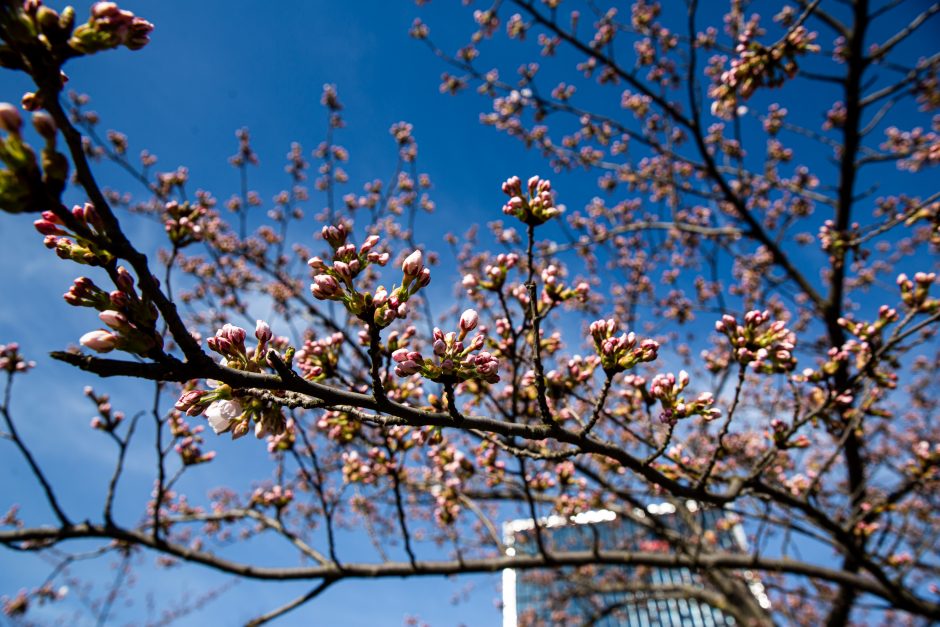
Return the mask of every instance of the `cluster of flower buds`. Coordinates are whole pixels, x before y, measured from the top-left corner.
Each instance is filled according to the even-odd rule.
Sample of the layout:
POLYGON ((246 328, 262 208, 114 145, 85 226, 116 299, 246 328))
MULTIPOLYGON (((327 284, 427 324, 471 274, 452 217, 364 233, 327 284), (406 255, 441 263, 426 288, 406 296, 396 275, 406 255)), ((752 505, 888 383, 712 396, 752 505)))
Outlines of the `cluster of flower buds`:
POLYGON ((70 305, 77 306, 92 307, 101 311, 117 307, 124 297, 119 291, 116 295, 115 302, 112 302, 110 294, 96 286, 92 280, 86 277, 79 277, 63 296, 64 300, 70 305))
POLYGON ((897 282, 900 289, 902 301, 911 309, 924 313, 931 313, 940 310, 940 298, 928 298, 929 287, 936 281, 936 273, 917 272, 914 276, 913 281, 904 274, 898 275, 897 282))
POLYGON ((661 402, 662 408, 660 419, 663 423, 674 425, 678 420, 696 415, 700 415, 707 420, 713 420, 721 415, 721 411, 714 407, 714 396, 709 392, 703 392, 694 400, 687 400, 679 394, 688 386, 690 380, 687 371, 681 370, 677 379, 673 373, 657 374, 650 383, 650 395, 661 402))
POLYGON ((175 404, 174 409, 184 413, 189 416, 196 416, 201 415, 208 405, 217 400, 231 398, 231 389, 227 386, 218 386, 212 391, 201 390, 195 388, 195 381, 190 381, 184 388, 179 398, 175 404))
POLYGON ((172 412, 168 422, 172 435, 176 441, 174 448, 184 466, 190 466, 208 462, 215 458, 216 454, 214 451, 204 452, 200 445, 205 442, 201 435, 204 429, 202 425, 191 427, 179 412, 172 412))
POLYGON ((29 0, 19 3, 23 8, 20 17, 21 23, 30 27, 28 32, 33 35, 39 35, 38 40, 51 50, 55 52, 61 52, 61 48, 65 46, 72 34, 75 20, 75 9, 69 5, 60 14, 50 7, 43 5, 41 0, 29 0))
POLYGON ((10 103, 0 103, 0 129, 8 134, 0 140, 0 159, 6 167, 0 170, 0 210, 12 213, 32 212, 48 205, 48 197, 59 198, 67 183, 69 167, 67 158, 56 150, 57 129, 54 120, 46 112, 35 112, 32 117, 34 127, 46 143, 41 152, 41 171, 34 150, 24 142, 21 134, 23 123, 19 111, 10 103))
POLYGON ((291 450, 296 442, 296 425, 293 418, 287 418, 283 430, 279 433, 268 433, 267 438, 267 449, 269 453, 291 450))
POLYGON ((907 551, 904 551, 892 554, 887 557, 886 561, 888 565, 897 568, 905 568, 915 563, 913 555, 907 551))
MULTIPOLYGON (((242 167, 246 164, 259 165, 259 160, 250 143, 250 134, 248 128, 244 127, 236 131, 236 137, 239 143, 238 152, 229 158, 229 162, 233 167, 238 168, 242 167)), ((249 205, 251 203, 249 198, 249 205)))
MULTIPOLYGON (((804 368, 798 377, 793 378, 798 381, 806 381, 814 383, 818 383, 833 375, 840 369, 847 365, 851 353, 848 346, 844 345, 841 347, 831 347, 827 352, 827 360, 820 365, 816 369, 810 368, 804 368)), ((823 389, 818 389, 817 396, 820 396, 816 400, 821 404, 824 400, 826 395, 823 389)), ((855 340, 851 340, 847 344, 858 344, 855 340)))
POLYGON ((898 379, 897 374, 888 368, 884 368, 878 363, 873 361, 873 351, 882 344, 882 337, 886 326, 897 321, 900 317, 896 309, 883 305, 879 309, 878 319, 870 323, 843 317, 838 319, 838 324, 857 339, 849 339, 839 348, 833 347, 828 353, 829 359, 816 370, 808 368, 804 370, 799 380, 818 382, 829 376, 833 375, 841 368, 848 364, 850 357, 854 356, 855 367, 859 370, 869 368, 872 379, 881 387, 892 389, 896 388, 898 379))
POLYGON ((372 305, 374 309, 373 322, 381 327, 385 327, 392 323, 396 318, 404 318, 407 314, 407 301, 421 289, 429 285, 431 276, 430 269, 424 266, 421 250, 416 250, 403 260, 402 268, 403 278, 401 284, 388 292, 381 285, 372 297, 372 305))
POLYGON ((246 330, 231 324, 225 324, 221 329, 217 330, 215 336, 208 339, 207 343, 210 349, 218 353, 224 357, 226 361, 226 365, 247 361, 247 355, 245 341, 247 334, 246 330))
POLYGON ((863 341, 870 342, 880 343, 880 337, 885 327, 889 324, 897 321, 900 317, 896 309, 883 305, 879 309, 879 314, 877 320, 872 323, 867 323, 844 317, 838 319, 838 324, 851 334, 863 341))
POLYGON ((475 448, 475 457, 476 467, 482 470, 488 487, 493 487, 500 484, 505 480, 506 468, 506 462, 499 458, 499 452, 498 447, 485 439, 475 448))
POLYGON ((601 366, 609 376, 632 368, 639 363, 653 361, 657 358, 659 345, 656 341, 648 339, 638 342, 634 332, 626 333, 616 336, 618 325, 616 321, 612 319, 594 321, 590 326, 590 332, 595 344, 595 348, 601 360, 601 366))
POLYGON ((245 343, 247 332, 243 329, 234 325, 226 324, 216 332, 215 336, 208 339, 207 343, 210 349, 223 356, 227 367, 254 372, 260 372, 266 363, 266 353, 268 345, 273 339, 273 334, 268 323, 257 319, 255 333, 257 343, 254 351, 248 352, 245 343))
POLYGON ((277 509, 282 509, 288 505, 294 498, 293 490, 284 487, 280 485, 276 485, 270 488, 256 488, 251 497, 251 504, 256 506, 269 507, 273 507, 277 509))
POLYGON ((771 430, 772 428, 771 438, 778 449, 783 450, 795 448, 807 448, 811 443, 807 435, 802 434, 793 439, 789 433, 789 427, 784 421, 775 418, 771 422, 771 430))
MULTIPOLYGON (((191 386, 184 390, 174 408, 193 417, 205 413, 210 426, 216 434, 231 432, 234 440, 248 433, 251 421, 255 421, 255 435, 259 438, 269 435, 278 436, 285 432, 287 423, 281 409, 274 404, 249 396, 236 395, 228 385, 220 385, 211 390, 196 389, 191 386)), ((262 372, 265 366, 268 346, 285 343, 283 339, 275 339, 269 325, 258 319, 255 331, 257 342, 254 351, 248 351, 245 344, 247 333, 244 329, 227 323, 206 341, 209 348, 223 356, 223 363, 226 367, 253 372, 262 372)), ((288 348, 286 355, 289 362, 293 357, 293 349, 288 348)))
POLYGON ((723 333, 729 338, 735 361, 744 365, 749 364, 755 371, 767 374, 790 372, 795 368, 797 361, 792 352, 795 346, 796 335, 787 328, 785 321, 779 320, 771 323, 768 311, 751 310, 745 314, 743 325, 739 324, 734 316, 726 315, 714 325, 717 332, 723 333))
POLYGON ((329 410, 322 413, 316 424, 318 429, 325 434, 330 439, 338 443, 346 444, 353 441, 361 431, 362 427, 362 423, 352 418, 346 413, 333 410, 329 410))
POLYGON ((3 596, 0 600, 0 611, 13 622, 21 622, 24 616, 29 610, 31 605, 42 606, 46 604, 63 600, 69 592, 69 587, 64 585, 57 588, 53 587, 52 583, 46 583, 32 590, 22 589, 13 597, 3 596))
POLYGON ((849 229, 845 231, 837 231, 835 224, 832 220, 826 220, 820 228, 818 238, 819 238, 822 250, 830 254, 830 260, 844 255, 846 251, 857 249, 858 243, 861 234, 859 222, 853 223, 849 229))
MULTIPOLYGON (((810 489, 814 485, 814 481, 817 475, 816 471, 810 470, 805 473, 797 473, 789 475, 781 469, 777 473, 776 477, 779 482, 792 496, 796 497, 805 496, 810 489)), ((878 523, 875 523, 876 528, 878 523)))
POLYGON ((735 110, 739 99, 746 100, 759 88, 765 86, 774 87, 779 86, 789 77, 793 77, 798 69, 795 58, 800 55, 819 51, 820 46, 814 43, 816 34, 809 31, 802 25, 789 30, 784 38, 771 46, 766 46, 754 40, 759 31, 757 23, 751 21, 741 33, 735 51, 738 56, 731 61, 730 68, 719 75, 716 82, 709 90, 709 95, 713 98, 712 113, 719 117, 730 118, 735 110))
POLYGON ((80 228, 78 234, 68 231, 64 221, 52 211, 43 211, 39 220, 34 221, 34 226, 38 232, 44 236, 44 245, 48 248, 54 250, 57 256, 63 259, 69 259, 77 263, 94 266, 104 266, 113 260, 113 255, 100 244, 106 241, 103 224, 97 210, 90 202, 83 205, 75 205, 70 213, 80 228))
POLYGON ((185 201, 181 203, 174 200, 165 204, 162 218, 165 230, 169 239, 178 249, 203 239, 204 235, 202 220, 208 216, 209 210, 207 206, 201 202, 195 202, 185 201))
POLYGON ((462 280, 462 285, 471 296, 479 289, 494 291, 499 291, 505 283, 509 270, 516 267, 520 258, 516 253, 499 253, 491 264, 487 264, 483 270, 483 279, 472 273, 467 273, 462 280))
POLYGON ((916 173, 925 167, 936 165, 940 160, 940 152, 937 148, 940 135, 936 132, 926 130, 920 126, 907 131, 891 126, 885 130, 885 141, 879 147, 883 150, 891 153, 895 156, 900 158, 897 164, 899 169, 916 173))
POLYGON ((95 404, 98 414, 91 419, 90 426, 95 429, 108 432, 113 432, 124 419, 123 412, 113 410, 108 394, 96 395, 92 387, 88 386, 84 390, 85 395, 95 404))
POLYGON ((108 352, 117 349, 143 356, 148 355, 153 349, 162 349, 163 339, 156 327, 158 313, 154 304, 141 298, 136 291, 132 275, 123 267, 117 267, 115 280, 117 289, 109 293, 104 292, 86 277, 77 278, 70 289, 63 297, 70 305, 91 307, 99 311, 99 319, 109 328, 91 331, 82 336, 79 343, 97 352, 108 352))
POLYGON ((433 358, 424 358, 420 352, 401 348, 391 354, 397 365, 395 371, 398 376, 405 377, 418 374, 431 380, 452 379, 466 380, 478 379, 491 383, 499 382, 498 368, 499 364, 497 358, 485 351, 480 351, 485 342, 485 333, 478 333, 468 344, 463 343, 467 334, 477 326, 479 318, 475 310, 467 310, 461 315, 458 332, 443 333, 438 327, 433 330, 433 358))
POLYGON ((317 257, 312 257, 307 264, 316 272, 311 288, 313 296, 321 300, 334 300, 342 302, 350 313, 362 317, 371 314, 371 321, 384 328, 397 318, 404 318, 407 314, 406 300, 430 283, 430 270, 424 266, 421 251, 416 250, 406 258, 402 266, 403 278, 401 285, 393 288, 390 292, 381 286, 376 289, 374 294, 358 292, 353 281, 368 265, 373 263, 383 266, 389 261, 390 255, 374 250, 379 241, 378 235, 370 235, 358 249, 353 244, 345 243, 350 232, 343 223, 336 226, 324 226, 322 231, 323 237, 334 250, 332 265, 317 257))
POLYGON ((906 464, 906 469, 908 473, 925 479, 929 479, 940 475, 940 443, 932 443, 926 440, 921 440, 912 445, 912 451, 915 457, 906 464))
POLYGON ((227 385, 221 385, 211 390, 190 389, 183 392, 175 405, 175 409, 191 416, 196 416, 204 413, 210 426, 216 434, 231 432, 232 440, 237 439, 247 434, 253 420, 255 436, 260 439, 266 435, 279 435, 284 433, 287 427, 287 422, 280 408, 257 398, 247 397, 234 397, 232 389, 227 385))
POLYGON ((502 184, 502 191, 511 198, 503 207, 503 214, 515 216, 527 225, 536 226, 540 225, 563 212, 563 207, 555 206, 554 195, 549 180, 533 176, 527 181, 527 190, 523 191, 521 179, 517 176, 513 176, 502 184))
POLYGON ((333 375, 336 371, 339 361, 343 343, 345 338, 341 332, 336 332, 326 337, 318 339, 307 339, 295 355, 294 362, 301 372, 304 379, 317 381, 325 379, 333 375))
POLYGON ((36 365, 35 361, 26 361, 20 353, 18 343, 12 342, 8 344, 0 344, 0 371, 4 371, 10 374, 20 373, 24 373, 36 365))
POLYGON ((387 475, 390 468, 390 463, 386 452, 374 446, 365 458, 357 451, 343 451, 342 456, 342 473, 345 483, 374 484, 379 477, 387 475))
POLYGON ((435 517, 440 525, 450 525, 455 522, 461 510, 460 489, 463 483, 475 473, 475 469, 471 460, 452 443, 444 441, 431 447, 428 453, 428 458, 433 482, 430 492, 435 501, 435 517))
POLYGON ((89 21, 75 29, 67 44, 74 50, 82 54, 90 54, 123 46, 133 50, 138 50, 149 44, 149 37, 154 25, 128 11, 121 10, 115 2, 96 2, 91 8, 89 21))
MULTIPOLYGON (((578 389, 591 379, 596 369, 600 364, 600 358, 596 355, 591 355, 585 358, 578 354, 568 359, 563 369, 551 369, 544 375, 550 397, 559 398, 572 391, 578 389)), ((532 373, 533 380, 534 384, 534 373, 532 373)), ((525 377, 530 376, 527 372, 525 377)))
POLYGON ((563 272, 555 264, 551 264, 541 271, 541 276, 544 286, 541 300, 552 303, 563 302, 573 298, 582 303, 587 301, 590 291, 590 287, 588 283, 583 281, 578 283, 573 289, 562 282, 563 272))
MULTIPOLYGON (((875 534, 881 527, 881 523, 864 519, 855 524, 853 529, 853 533, 860 538, 868 538, 875 534)), ((872 506, 868 503, 862 503, 863 511, 867 511, 872 506)))

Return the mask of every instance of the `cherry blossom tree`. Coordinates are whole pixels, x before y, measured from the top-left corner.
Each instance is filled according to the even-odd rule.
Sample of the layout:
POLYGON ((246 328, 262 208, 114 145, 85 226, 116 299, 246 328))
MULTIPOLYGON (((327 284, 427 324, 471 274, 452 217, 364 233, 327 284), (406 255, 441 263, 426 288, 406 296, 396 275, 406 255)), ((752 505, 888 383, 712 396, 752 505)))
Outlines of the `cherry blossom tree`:
MULTIPOLYGON (((433 39, 433 25, 416 19, 411 32, 447 65, 440 91, 455 94, 474 88, 490 104, 480 120, 544 155, 546 173, 508 173, 488 232, 476 226, 450 237, 451 251, 434 251, 414 238, 415 219, 435 209, 410 123, 390 129, 399 164, 389 184, 373 181, 340 198, 348 153, 336 140, 343 123, 341 98, 331 85, 322 94, 329 135, 312 153, 318 164, 313 186, 326 207, 310 215, 309 163, 299 143, 287 155, 288 188, 267 204, 248 185, 258 159, 243 128, 231 164, 241 174, 242 192, 221 202, 207 190, 187 195, 188 170, 159 171, 149 152, 134 160, 122 133, 102 132, 85 95, 67 91, 63 65, 122 46, 135 50, 147 45, 153 25, 110 2, 97 2, 87 18, 31 0, 0 0, 0 66, 28 74, 36 85, 17 105, 0 104, 0 210, 35 214, 36 241, 76 270, 64 302, 96 312, 101 324, 52 357, 120 386, 121 377, 149 381, 156 400, 146 412, 113 407, 108 393, 86 388, 97 415, 90 426, 115 447, 115 469, 95 515, 70 513, 16 425, 29 412, 13 406, 14 382, 43 374, 15 342, 0 346, 5 392, 0 410, 5 446, 21 455, 54 515, 45 525, 25 524, 14 504, 2 519, 0 545, 48 557, 55 569, 45 584, 4 597, 8 617, 58 599, 57 573, 77 559, 134 553, 254 580, 310 582, 308 592, 256 618, 255 625, 280 617, 346 580, 457 575, 511 569, 553 581, 552 621, 576 621, 575 598, 598 604, 598 619, 623 610, 603 602, 613 590, 644 599, 696 598, 747 624, 840 625, 871 620, 923 625, 940 619, 938 361, 936 271, 940 232, 940 199, 929 170, 940 162, 938 53, 924 55, 940 4, 884 0, 699 3, 497 0, 469 8, 473 35, 453 55, 433 39), (555 547, 541 520, 600 509, 614 511, 654 539, 634 549, 555 547), (128 449, 148 421, 157 437, 153 495, 137 519, 114 510, 128 449), (209 494, 183 494, 179 478, 211 470, 218 448, 264 446, 271 456, 269 477, 234 477, 209 494), (296 562, 266 567, 243 560, 233 539, 273 537, 296 551, 296 562), (499 524, 519 516, 535 521, 532 552, 508 552, 499 524), (165 239, 157 252, 133 242, 122 225, 131 213, 146 216, 165 239), (124 167, 138 185, 128 193, 104 189, 94 172, 103 159, 124 167), (700 586, 653 583, 642 571, 682 566, 698 576, 700 586), (568 196, 562 182, 582 171, 597 175, 597 197, 568 196), (344 558, 349 529, 376 545, 372 560, 344 558), (432 301, 427 287, 438 279, 457 283, 456 307, 432 301), (730 548, 719 539, 733 527, 745 530, 749 542, 730 548), (527 59, 516 68, 491 51, 507 45, 527 59), (675 520, 646 515, 651 503, 668 503, 675 520), (74 180, 83 198, 70 209, 63 199, 74 180), (767 592, 769 605, 752 594, 755 577, 767 592)), ((104 623, 114 596, 97 613, 104 623)))

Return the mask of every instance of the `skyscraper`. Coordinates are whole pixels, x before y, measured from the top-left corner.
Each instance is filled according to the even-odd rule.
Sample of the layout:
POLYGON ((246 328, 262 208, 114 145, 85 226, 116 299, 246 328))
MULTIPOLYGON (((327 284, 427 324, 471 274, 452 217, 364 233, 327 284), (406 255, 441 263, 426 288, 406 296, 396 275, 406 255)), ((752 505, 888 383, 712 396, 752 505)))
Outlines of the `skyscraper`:
MULTIPOLYGON (((701 577, 684 567, 668 568, 643 566, 602 565, 589 567, 517 571, 509 568, 503 571, 503 627, 527 625, 572 625, 589 624, 601 627, 722 627, 735 624, 734 618, 707 603, 708 591, 701 577), (650 594, 650 587, 655 587, 660 593, 650 594)), ((647 519, 679 533, 692 532, 670 503, 661 503, 634 512, 633 518, 621 516, 610 510, 587 511, 568 518, 553 516, 540 520, 538 539, 533 519, 520 519, 504 523, 504 542, 508 555, 537 554, 539 539, 547 551, 620 550, 624 551, 667 552, 671 549, 651 528, 636 521, 647 519)), ((740 525, 719 525, 722 510, 700 510, 693 501, 686 506, 695 515, 700 530, 707 530, 716 549, 735 551, 744 549, 745 539, 740 525)), ((751 576, 748 585, 762 607, 769 608, 769 602, 759 581, 751 576)))

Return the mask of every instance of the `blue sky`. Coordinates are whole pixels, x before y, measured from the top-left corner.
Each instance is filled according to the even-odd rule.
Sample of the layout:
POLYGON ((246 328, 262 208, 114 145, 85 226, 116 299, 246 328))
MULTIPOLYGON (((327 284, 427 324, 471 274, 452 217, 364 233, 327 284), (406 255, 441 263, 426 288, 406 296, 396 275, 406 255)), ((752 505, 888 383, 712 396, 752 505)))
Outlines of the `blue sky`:
MULTIPOLYGON (((349 192, 375 177, 386 181, 394 170, 396 153, 387 129, 398 120, 411 121, 420 150, 419 170, 431 174, 438 214, 418 224, 418 240, 444 253, 443 234, 502 217, 500 183, 510 175, 551 174, 543 161, 516 142, 476 122, 487 101, 471 94, 456 98, 439 94, 439 76, 446 68, 422 44, 407 37, 411 21, 419 14, 432 26, 432 36, 450 49, 464 41, 472 25, 467 12, 441 0, 421 9, 406 0, 263 2, 252 0, 208 2, 138 0, 120 4, 156 24, 151 44, 139 52, 117 51, 79 60, 67 66, 71 88, 89 94, 102 120, 101 130, 116 129, 129 135, 131 156, 146 148, 159 157, 158 170, 188 166, 192 189, 205 188, 222 201, 238 190, 238 175, 226 162, 236 149, 235 130, 247 125, 262 166, 251 169, 251 185, 267 201, 288 183, 282 168, 291 141, 300 141, 308 154, 322 139, 326 122, 319 98, 323 83, 336 83, 348 125, 336 138, 351 153, 349 192)), ((93 408, 80 392, 88 383, 115 396, 117 407, 133 414, 150 388, 131 383, 93 380, 45 356, 72 343, 97 323, 90 313, 69 308, 60 297, 80 271, 47 252, 31 226, 32 216, 3 216, 0 240, 0 343, 16 340, 39 367, 17 385, 15 407, 21 431, 58 485, 67 486, 60 497, 77 518, 89 502, 98 503, 115 453, 109 443, 87 427, 93 408)), ((405 614, 417 615, 434 625, 494 625, 498 578, 478 576, 452 583, 441 579, 342 583, 279 624, 399 626, 405 614), (448 600, 469 581, 477 588, 468 601, 454 607, 448 600)), ((207 611, 179 622, 188 625, 237 622, 273 608, 306 589, 305 585, 241 583, 224 593, 207 611)), ((162 571, 145 568, 146 579, 137 583, 138 592, 149 589, 157 592, 157 605, 221 586, 227 579, 200 567, 162 571)), ((11 502, 20 502, 27 522, 49 520, 29 472, 6 444, 0 443, 1 509, 11 502)), ((186 487, 194 496, 221 482, 227 469, 267 467, 262 447, 218 442, 219 461, 186 487)), ((48 570, 43 563, 6 552, 0 554, 0 596, 41 582, 48 570)), ((120 509, 136 516, 150 485, 152 469, 143 444, 130 458, 120 509)), ((569 208, 580 208, 596 193, 595 174, 571 173, 555 181, 569 208)), ((22 76, 0 72, 0 100, 16 102, 29 85, 22 76)), ((101 166, 102 181, 115 187, 139 191, 115 167, 101 166)), ((143 242, 156 243, 150 224, 129 220, 129 231, 143 242)), ((244 554, 265 559, 290 558, 265 546, 248 546, 244 554)), ((441 270, 434 284, 445 296, 459 277, 441 270)), ((119 620, 139 620, 144 610, 142 603, 115 611, 119 620)), ((489 45, 492 54, 519 55, 518 49, 502 43, 489 45)), ((85 573, 100 581, 113 576, 104 563, 85 573)), ((321 196, 306 206, 308 216, 320 208, 321 196)), ((821 155, 813 166, 834 167, 821 155)), ((86 2, 77 4, 79 16, 88 15, 86 2)))

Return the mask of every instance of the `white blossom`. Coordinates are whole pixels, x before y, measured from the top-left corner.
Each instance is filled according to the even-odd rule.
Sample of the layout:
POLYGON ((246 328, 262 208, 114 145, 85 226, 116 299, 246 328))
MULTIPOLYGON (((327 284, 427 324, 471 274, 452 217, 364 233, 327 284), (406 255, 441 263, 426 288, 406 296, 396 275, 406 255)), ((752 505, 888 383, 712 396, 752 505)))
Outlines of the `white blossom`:
POLYGON ((205 412, 207 418, 210 426, 217 435, 226 432, 230 427, 232 422, 240 416, 243 412, 243 408, 237 400, 221 400, 211 403, 205 412))

